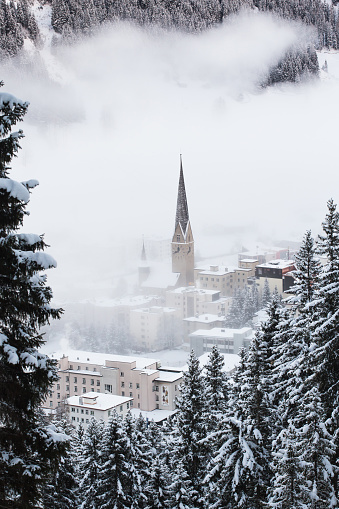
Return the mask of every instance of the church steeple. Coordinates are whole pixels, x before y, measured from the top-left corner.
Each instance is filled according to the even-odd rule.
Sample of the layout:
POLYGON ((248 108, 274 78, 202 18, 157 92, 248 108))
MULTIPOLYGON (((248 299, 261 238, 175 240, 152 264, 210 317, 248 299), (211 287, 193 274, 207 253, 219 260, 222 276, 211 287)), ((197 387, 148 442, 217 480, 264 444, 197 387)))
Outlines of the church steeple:
POLYGON ((180 153, 180 173, 178 189, 177 204, 175 223, 175 230, 179 223, 180 225, 184 236, 186 236, 187 225, 189 221, 189 217, 185 185, 183 172, 182 157, 180 153))
POLYGON ((178 280, 178 285, 182 286, 186 286, 194 284, 194 241, 191 227, 189 217, 182 162, 182 158, 180 154, 180 171, 175 222, 175 228, 171 244, 172 248, 172 272, 181 274, 178 280))

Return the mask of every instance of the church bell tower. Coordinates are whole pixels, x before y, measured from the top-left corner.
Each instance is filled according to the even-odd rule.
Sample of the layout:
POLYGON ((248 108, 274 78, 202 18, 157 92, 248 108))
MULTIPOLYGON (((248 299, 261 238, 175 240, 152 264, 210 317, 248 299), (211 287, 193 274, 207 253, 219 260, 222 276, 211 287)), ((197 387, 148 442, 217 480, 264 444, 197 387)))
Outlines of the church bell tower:
POLYGON ((175 229, 171 244, 172 250, 172 272, 181 274, 180 275, 177 286, 185 286, 194 285, 194 241, 189 216, 183 171, 182 158, 180 154, 180 173, 178 190, 177 205, 175 223, 175 229))

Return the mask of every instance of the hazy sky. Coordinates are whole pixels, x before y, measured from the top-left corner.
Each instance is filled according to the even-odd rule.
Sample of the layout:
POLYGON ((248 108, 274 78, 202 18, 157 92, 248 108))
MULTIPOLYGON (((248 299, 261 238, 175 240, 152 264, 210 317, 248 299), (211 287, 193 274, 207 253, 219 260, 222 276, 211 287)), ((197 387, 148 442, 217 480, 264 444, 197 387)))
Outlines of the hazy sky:
POLYGON ((257 237, 300 240, 307 228, 318 232, 325 213, 327 198, 339 199, 339 187, 336 122, 339 115, 339 55, 320 55, 321 62, 328 60, 329 74, 312 84, 281 86, 259 91, 256 85, 269 66, 302 34, 296 25, 279 23, 264 15, 257 14, 234 19, 224 27, 199 35, 187 35, 152 33, 124 25, 116 26, 95 37, 52 55, 46 50, 42 55, 52 79, 48 79, 37 64, 35 70, 3 69, 6 90, 32 103, 22 127, 26 136, 22 143, 23 150, 13 165, 13 177, 22 180, 37 178, 41 185, 33 191, 24 230, 46 234, 46 241, 52 246, 50 252, 58 261, 58 269, 49 276, 57 297, 87 285, 106 282, 109 289, 116 266, 124 260, 123 269, 129 270, 134 252, 130 239, 141 239, 143 234, 170 237, 173 232, 179 169, 179 154, 182 153, 190 213, 197 249, 202 254, 211 256, 226 252, 237 241, 245 245, 257 237), (127 243, 128 249, 121 254, 120 247, 127 243))

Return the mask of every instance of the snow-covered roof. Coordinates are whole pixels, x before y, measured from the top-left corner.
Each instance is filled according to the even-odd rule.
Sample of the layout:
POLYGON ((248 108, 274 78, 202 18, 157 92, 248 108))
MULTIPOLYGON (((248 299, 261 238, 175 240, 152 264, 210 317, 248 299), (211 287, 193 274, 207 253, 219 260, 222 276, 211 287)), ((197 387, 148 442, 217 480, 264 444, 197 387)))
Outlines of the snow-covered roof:
POLYGON ((102 376, 100 372, 97 371, 81 370, 67 369, 62 371, 66 371, 69 373, 81 375, 99 376, 100 377, 102 376))
POLYGON ((212 323, 218 321, 222 321, 222 317, 219 316, 215 314, 211 314, 205 313, 207 314, 203 314, 196 317, 189 317, 184 319, 184 321, 190 322, 207 323, 212 323))
POLYGON ((131 410, 131 414, 137 419, 140 415, 141 414, 144 418, 149 420, 150 421, 154 421, 155 423, 160 422, 166 419, 175 413, 176 413, 176 410, 172 411, 168 410, 162 410, 158 409, 151 411, 142 411, 139 409, 134 408, 132 409, 131 410))
POLYGON ((181 371, 180 372, 176 372, 159 370, 159 377, 158 377, 153 381, 158 382, 166 382, 171 383, 181 379, 183 375, 181 371))
POLYGON ((275 268, 282 269, 290 267, 294 265, 294 260, 287 260, 279 259, 275 259, 263 264, 257 265, 257 268, 275 268))
POLYGON ((222 276, 237 271, 248 272, 252 269, 240 267, 220 266, 207 265, 203 267, 197 267, 193 270, 199 271, 200 276, 201 275, 222 276))
POLYGON ((191 293, 204 294, 213 295, 221 292, 218 290, 202 289, 192 286, 194 287, 180 287, 173 290, 170 290, 169 293, 174 293, 178 294, 187 293, 191 293))
POLYGON ((258 262, 258 259, 250 258, 243 258, 239 261, 242 262, 249 263, 258 262))
POLYGON ((175 287, 177 283, 181 273, 174 273, 170 271, 164 271, 164 272, 154 269, 154 267, 151 267, 150 274, 146 281, 143 282, 141 286, 144 288, 151 288, 164 289, 168 288, 175 287))
POLYGON ((142 308, 133 310, 132 312, 135 313, 144 313, 153 314, 168 313, 172 313, 176 311, 174 308, 157 306, 152 306, 148 308, 142 308))
POLYGON ((136 362, 136 369, 143 369, 155 363, 160 362, 156 359, 134 356, 127 356, 111 354, 100 353, 76 350, 69 350, 65 352, 55 352, 48 357, 60 360, 63 356, 68 357, 69 362, 74 362, 87 363, 100 365, 105 367, 106 360, 110 361, 119 362, 124 362, 129 363, 136 362))
POLYGON ((133 307, 146 305, 153 300, 159 298, 156 296, 147 296, 141 295, 139 296, 128 297, 113 299, 101 300, 95 302, 95 305, 101 307, 133 307))
POLYGON ((239 334, 243 335, 250 336, 253 331, 248 327, 244 327, 240 329, 218 328, 213 328, 210 330, 204 330, 200 329, 190 334, 190 336, 198 336, 211 337, 228 338, 233 339, 234 335, 239 334))
POLYGON ((106 394, 95 392, 89 392, 78 396, 72 396, 66 399, 66 403, 70 406, 75 406, 87 408, 104 411, 116 407, 132 400, 134 398, 120 396, 118 395, 106 394))

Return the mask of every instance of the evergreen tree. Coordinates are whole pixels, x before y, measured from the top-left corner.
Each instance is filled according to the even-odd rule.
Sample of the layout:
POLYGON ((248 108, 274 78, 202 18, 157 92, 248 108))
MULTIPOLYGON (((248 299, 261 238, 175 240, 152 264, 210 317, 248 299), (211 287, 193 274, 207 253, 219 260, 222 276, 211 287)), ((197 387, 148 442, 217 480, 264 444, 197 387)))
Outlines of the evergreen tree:
POLYGON ((192 350, 189 359, 187 372, 183 372, 183 382, 181 385, 181 394, 177 401, 178 412, 176 416, 176 448, 174 458, 174 465, 180 462, 191 484, 191 490, 190 497, 195 507, 202 507, 203 501, 203 496, 202 481, 205 475, 206 457, 206 447, 202 442, 206 437, 207 432, 206 428, 205 411, 206 406, 204 398, 205 386, 198 360, 192 350))
POLYGON ((206 388, 205 397, 208 404, 209 413, 210 413, 213 421, 215 418, 215 414, 225 411, 228 399, 229 386, 227 376, 223 370, 224 364, 224 358, 220 353, 217 346, 213 346, 210 354, 208 362, 205 367, 205 380, 206 388))
POLYGON ((262 294, 262 306, 263 308, 267 306, 271 300, 271 292, 269 286, 268 279, 266 278, 265 280, 263 289, 262 294))
POLYGON ((99 487, 99 481, 101 465, 103 425, 104 424, 92 418, 83 437, 82 447, 78 473, 79 475, 79 482, 82 502, 81 507, 83 509, 100 509, 101 505, 99 487))
POLYGON ((19 142, 23 135, 22 131, 11 132, 13 126, 22 120, 28 108, 28 104, 7 93, 0 93, 0 208, 0 254, 1 264, 0 287, 0 505, 19 508, 36 507, 40 497, 40 488, 58 455, 58 451, 62 446, 62 435, 58 434, 53 425, 48 425, 40 418, 38 410, 45 399, 53 383, 57 379, 55 362, 39 352, 39 348, 45 343, 39 328, 48 323, 51 318, 60 318, 61 310, 50 307, 52 295, 51 289, 46 285, 46 276, 41 272, 56 265, 52 257, 42 252, 46 246, 41 235, 17 233, 22 225, 30 195, 30 189, 37 185, 36 180, 20 183, 9 178, 9 164, 20 148, 19 142))
POLYGON ((102 466, 100 472, 100 479, 98 483, 98 487, 100 503, 99 507, 103 509, 107 508, 112 509, 122 509, 130 506, 128 497, 125 491, 128 481, 128 463, 126 458, 127 452, 127 439, 124 432, 121 418, 114 412, 110 419, 103 436, 102 451, 102 466))

